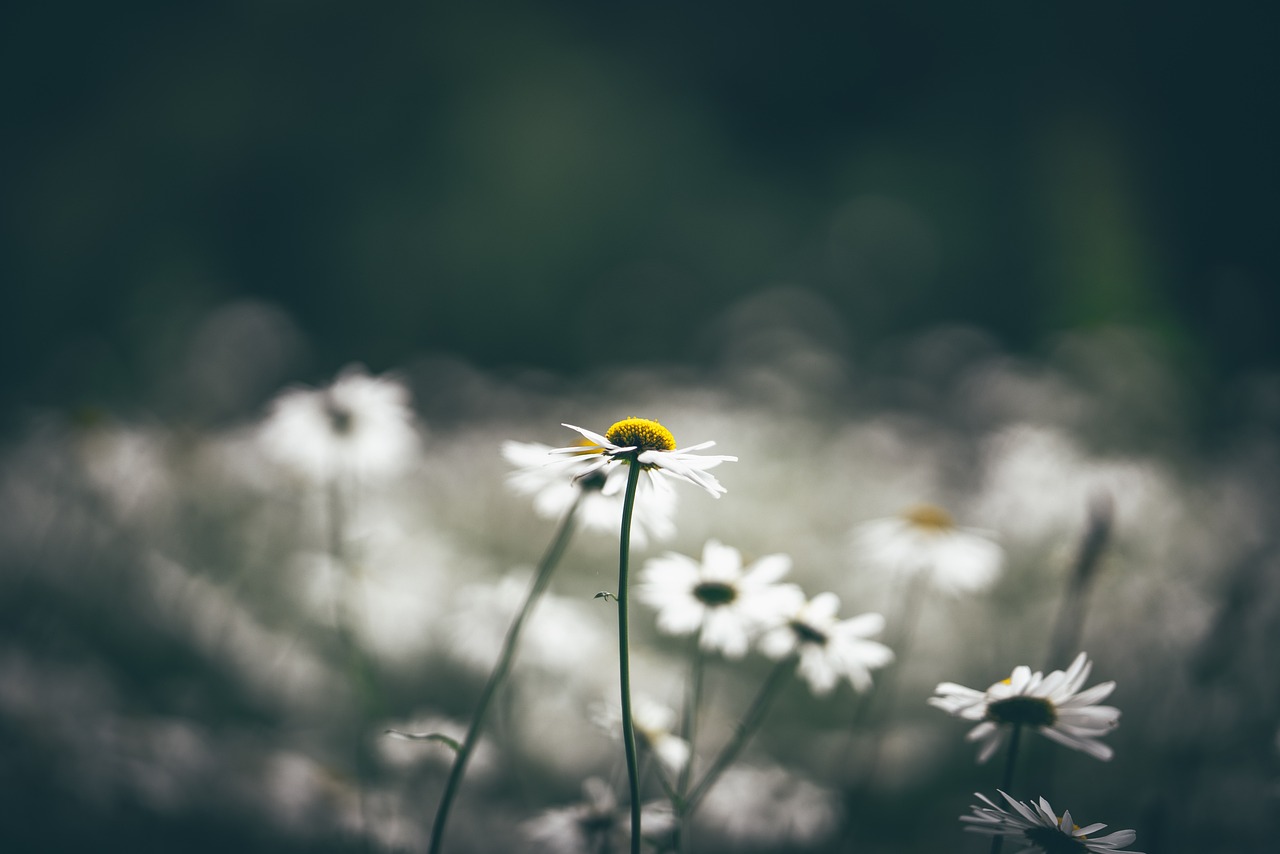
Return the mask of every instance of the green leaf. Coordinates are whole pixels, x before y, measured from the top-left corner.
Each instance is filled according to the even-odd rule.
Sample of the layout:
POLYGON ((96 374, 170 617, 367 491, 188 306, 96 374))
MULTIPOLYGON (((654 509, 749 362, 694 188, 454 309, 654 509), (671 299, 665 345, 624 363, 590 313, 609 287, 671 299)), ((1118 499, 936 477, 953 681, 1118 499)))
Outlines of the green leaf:
POLYGON ((452 749, 455 753, 459 751, 461 746, 458 741, 446 735, 439 733, 409 733, 393 729, 386 729, 385 734, 400 739, 416 741, 433 741, 441 743, 452 749))

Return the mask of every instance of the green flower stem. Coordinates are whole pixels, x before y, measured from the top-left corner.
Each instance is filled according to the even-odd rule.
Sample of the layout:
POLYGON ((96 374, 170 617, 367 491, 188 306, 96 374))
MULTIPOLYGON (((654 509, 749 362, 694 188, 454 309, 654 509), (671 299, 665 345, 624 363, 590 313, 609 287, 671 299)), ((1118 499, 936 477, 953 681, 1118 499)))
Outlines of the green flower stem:
POLYGON ((673 847, 678 854, 684 851, 685 837, 683 823, 679 818, 682 814, 684 800, 690 784, 695 756, 695 744, 698 715, 703 691, 705 659, 701 649, 702 627, 694 636, 689 690, 685 700, 681 733, 689 747, 688 759, 680 771, 674 795, 671 799, 678 818, 673 834, 673 847))
MULTIPOLYGON (((1007 793, 1011 793, 1013 777, 1020 741, 1022 725, 1015 722, 1012 726, 1011 736, 1006 756, 1002 790, 1007 793)), ((1000 854, 1003 846, 1003 836, 994 836, 989 854, 1000 854)))
POLYGON ((905 668, 909 649, 914 639, 920 616, 930 585, 928 573, 919 573, 907 583, 896 612, 888 622, 895 632, 883 641, 894 653, 894 663, 882 671, 874 690, 858 696, 844 755, 840 761, 842 765, 849 766, 859 730, 865 726, 871 729, 870 743, 862 772, 861 785, 869 789, 877 772, 884 734, 879 722, 893 709, 900 678, 905 668))
POLYGON ((452 803, 460 787, 468 762, 477 743, 490 706, 499 688, 510 672, 525 622, 548 585, 552 574, 562 557, 574 532, 577 512, 582 497, 580 492, 563 517, 551 542, 541 558, 523 605, 508 629, 498 660, 483 689, 466 736, 457 751, 443 795, 435 816, 429 847, 431 854, 440 852, 445 827, 452 803))
POLYGON ((329 479, 326 492, 328 519, 328 547, 331 560, 331 572, 335 576, 333 588, 335 592, 331 603, 334 628, 345 656, 357 704, 356 736, 353 753, 356 775, 358 808, 361 818, 361 848, 366 852, 371 850, 369 808, 366 789, 369 775, 364 751, 363 738, 369 715, 369 695, 374 690, 355 636, 355 627, 351 618, 355 593, 352 575, 352 567, 346 547, 345 522, 346 516, 343 498, 343 488, 337 475, 329 479))
POLYGON ((705 658, 701 649, 702 628, 694 637, 693 654, 690 675, 690 684, 683 711, 682 734, 689 747, 690 757, 681 770, 678 781, 677 790, 682 797, 687 793, 693 768, 693 754, 697 728, 698 714, 703 691, 705 658))
POLYGON ((1086 609, 1086 600, 1091 583, 1096 576, 1103 555, 1110 540, 1114 519, 1114 508, 1109 493, 1099 492, 1091 498, 1088 506, 1086 528, 1079 544, 1075 562, 1055 621, 1048 652, 1048 668, 1065 667, 1078 650, 1086 609))
POLYGON ((766 713, 785 683, 784 679, 790 672, 796 658, 793 654, 779 662, 770 673, 748 710, 737 726, 734 736, 715 759, 705 775, 689 794, 682 805, 682 818, 690 818, 703 798, 721 775, 735 760, 762 722, 766 713))
POLYGON ((636 743, 632 714, 629 654, 629 618, 628 614, 629 588, 628 580, 631 525, 636 493, 641 467, 637 460, 631 460, 628 467, 628 478, 624 500, 620 533, 619 576, 616 598, 618 611, 620 684, 623 736, 627 762, 630 793, 631 835, 631 854, 640 854, 641 840, 641 806, 636 743))

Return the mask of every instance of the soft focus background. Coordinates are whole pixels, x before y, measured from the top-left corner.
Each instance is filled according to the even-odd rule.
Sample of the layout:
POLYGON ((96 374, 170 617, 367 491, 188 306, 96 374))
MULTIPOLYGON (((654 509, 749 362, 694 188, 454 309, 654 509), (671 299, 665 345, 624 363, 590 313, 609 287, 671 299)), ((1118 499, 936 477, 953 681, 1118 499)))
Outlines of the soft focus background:
MULTIPOLYGON (((449 762, 444 747, 380 739, 382 728, 462 730, 550 524, 503 487, 502 439, 568 443, 562 420, 598 429, 632 413, 662 419, 685 445, 711 438, 742 461, 717 470, 729 493, 720 500, 683 488, 673 549, 695 554, 710 535, 755 554, 790 552, 806 590, 839 592, 848 614, 897 608, 893 593, 849 556, 850 529, 924 499, 1000 536, 1009 560, 995 589, 964 599, 928 598, 914 644, 873 724, 883 747, 872 780, 863 775, 850 688, 816 700, 798 683, 782 700, 696 837, 703 850, 984 851, 956 822, 976 791, 993 792, 999 765, 976 767, 962 724, 923 704, 941 679, 984 687, 1020 663, 1049 667, 1047 633, 1095 495, 1110 495, 1116 522, 1086 617, 1083 642, 1124 713, 1110 764, 1059 751, 1052 796, 1081 819, 1137 829, 1142 852, 1261 851, 1280 831, 1280 594, 1277 526, 1280 402, 1276 12, 1243 4, 856 2, 837 11, 776 5, 591 3, 358 4, 277 2, 29 4, 1 12, 0 355, 0 846, 13 851, 359 851, 361 789, 375 850, 420 850, 449 762), (351 362, 396 375, 412 392, 423 443, 404 476, 361 492, 348 526, 360 571, 356 669, 335 636, 322 495, 273 468, 256 437, 271 398, 295 382, 321 386, 351 362)), ((614 543, 585 532, 572 547, 461 797, 450 835, 456 851, 519 850, 519 823, 577 798, 585 776, 620 780, 621 749, 591 726, 588 708, 614 691, 612 610, 590 596, 612 584, 614 543)), ((637 609, 638 680, 647 692, 675 704, 685 675, 684 645, 655 635, 650 614, 637 609)), ((766 665, 714 666, 710 733, 726 733, 766 665)))

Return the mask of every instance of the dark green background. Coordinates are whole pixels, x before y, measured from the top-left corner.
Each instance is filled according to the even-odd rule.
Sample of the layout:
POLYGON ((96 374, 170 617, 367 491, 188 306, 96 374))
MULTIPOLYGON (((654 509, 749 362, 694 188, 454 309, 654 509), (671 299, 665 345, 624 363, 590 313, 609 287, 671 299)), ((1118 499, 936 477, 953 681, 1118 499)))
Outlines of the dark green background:
POLYGON ((839 310, 856 350, 940 321, 978 324, 1015 349, 1034 349, 1056 330, 1119 322, 1153 329, 1201 385, 1277 363, 1276 123, 1276 12, 1258 3, 859 2, 839 5, 680 3, 355 3, 254 1, 209 4, 151 2, 11 4, 0 27, 4 133, 0 138, 0 274, 7 300, 0 324, 4 406, 145 404, 203 315, 246 295, 282 305, 311 344, 303 374, 320 379, 352 359, 382 371, 424 352, 453 352, 484 367, 530 365, 568 373, 621 360, 703 360, 700 332, 736 298, 784 283, 812 289, 839 310))

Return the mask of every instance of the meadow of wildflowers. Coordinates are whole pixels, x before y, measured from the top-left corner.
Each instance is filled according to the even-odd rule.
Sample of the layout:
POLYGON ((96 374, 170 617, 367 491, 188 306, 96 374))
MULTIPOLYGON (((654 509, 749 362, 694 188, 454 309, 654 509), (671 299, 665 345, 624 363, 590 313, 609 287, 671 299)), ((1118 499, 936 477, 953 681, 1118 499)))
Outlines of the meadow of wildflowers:
POLYGON ((1144 419, 1177 417, 1176 378, 1142 337, 1124 330, 1065 338, 1040 361, 1012 358, 971 329, 936 329, 901 344, 881 366, 856 366, 788 315, 746 304, 714 370, 623 365, 575 379, 489 374, 442 359, 375 373, 359 365, 278 391, 266 404, 219 425, 194 428, 136 414, 34 412, 0 455, 0 579, 5 609, 0 647, 0 729, 6 851, 90 850, 97 838, 126 851, 866 851, 1220 852, 1262 850, 1278 829, 1280 699, 1273 663, 1280 609, 1274 512, 1280 441, 1246 423, 1216 449, 1193 448, 1172 428, 1145 442, 1144 419), (1126 353, 1114 371, 1145 377, 1144 393, 1088 372, 1109 349, 1126 353))

